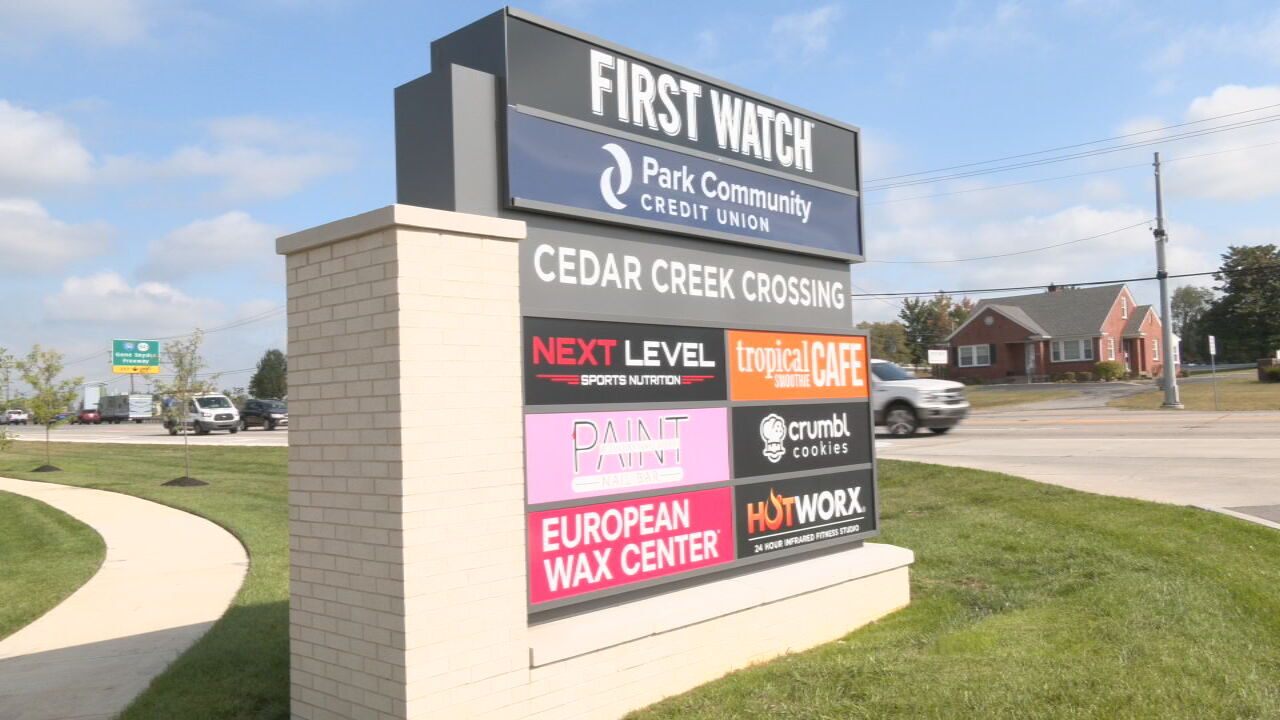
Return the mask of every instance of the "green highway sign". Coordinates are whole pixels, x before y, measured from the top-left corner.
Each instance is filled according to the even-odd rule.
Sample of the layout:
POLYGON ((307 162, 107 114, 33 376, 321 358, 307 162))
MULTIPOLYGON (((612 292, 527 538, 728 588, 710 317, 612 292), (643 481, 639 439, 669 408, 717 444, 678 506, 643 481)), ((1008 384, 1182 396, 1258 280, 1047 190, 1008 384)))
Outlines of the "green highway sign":
POLYGON ((153 340, 123 340, 117 339, 113 341, 112 358, 112 372, 118 374, 158 374, 160 370, 160 343, 153 340))

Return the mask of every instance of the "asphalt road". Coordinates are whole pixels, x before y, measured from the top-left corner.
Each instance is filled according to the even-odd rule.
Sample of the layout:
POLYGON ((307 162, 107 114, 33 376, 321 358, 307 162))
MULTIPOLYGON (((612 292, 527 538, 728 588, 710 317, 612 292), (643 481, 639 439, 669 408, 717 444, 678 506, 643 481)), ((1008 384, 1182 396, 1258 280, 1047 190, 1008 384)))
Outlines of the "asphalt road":
POLYGON ((954 465, 1001 472, 1090 492, 1243 513, 1251 519, 1280 528, 1280 412, 1125 411, 1099 407, 1101 400, 1075 399, 976 413, 943 437, 922 433, 910 439, 882 439, 876 444, 879 457, 954 465))
MULTIPOLYGON (((172 436, 158 423, 122 423, 95 425, 64 425, 56 427, 50 434, 50 439, 59 442, 110 443, 129 444, 183 444, 183 436, 172 436)), ((194 445, 235 446, 261 446, 284 447, 288 446, 288 432, 284 428, 268 432, 259 427, 233 435, 225 431, 220 431, 207 435, 189 435, 188 440, 194 445)), ((18 440, 44 441, 44 426, 28 425, 3 426, 11 433, 16 433, 18 440)))

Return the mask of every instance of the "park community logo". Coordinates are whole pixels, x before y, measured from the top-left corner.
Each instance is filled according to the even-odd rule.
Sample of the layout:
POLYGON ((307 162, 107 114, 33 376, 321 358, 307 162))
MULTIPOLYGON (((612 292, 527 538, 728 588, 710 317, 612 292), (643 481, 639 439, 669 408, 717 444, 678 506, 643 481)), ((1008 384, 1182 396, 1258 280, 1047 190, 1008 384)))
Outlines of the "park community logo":
POLYGON ((606 168, 602 172, 600 178, 600 190, 602 197, 607 205, 615 210, 621 210, 626 208, 627 204, 618 197, 625 194, 630 187, 632 180, 632 166, 629 155, 622 147, 615 143, 606 143, 601 147, 612 156, 615 164, 606 168))

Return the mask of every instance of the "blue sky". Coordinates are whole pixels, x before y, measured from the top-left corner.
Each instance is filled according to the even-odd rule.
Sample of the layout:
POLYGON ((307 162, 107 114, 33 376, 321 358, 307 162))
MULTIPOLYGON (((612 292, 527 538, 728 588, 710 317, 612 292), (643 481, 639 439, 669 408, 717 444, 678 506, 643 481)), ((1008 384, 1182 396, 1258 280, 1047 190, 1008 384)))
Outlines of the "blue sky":
MULTIPOLYGON (((394 202, 392 88, 429 71, 428 42, 496 9, 488 3, 267 0, 211 3, 147 0, 13 0, 0 5, 0 276, 7 291, 0 346, 23 352, 37 341, 79 360, 103 352, 112 337, 157 337, 235 325, 209 335, 205 353, 215 370, 250 368, 267 347, 284 347, 283 264, 273 253, 274 237, 394 202)), ((1188 127, 1201 129, 1279 114, 1280 87, 1280 9, 1268 2, 1137 2, 1090 0, 1030 2, 624 2, 620 0, 540 0, 521 7, 563 23, 862 127, 867 188, 879 178, 1007 156, 1237 113, 1188 127)), ((854 284, 872 291, 906 291, 1067 282, 1151 275, 1154 261, 1147 221, 1154 215, 1149 167, 1111 168, 1149 163, 1152 149, 1172 158, 1215 153, 1168 164, 1165 175, 1173 273, 1212 269, 1226 245, 1280 241, 1280 144, 1280 122, 1076 160, 915 186, 865 192, 868 259, 927 261, 1009 253, 1133 227, 1090 242, 993 260, 936 264, 868 263, 853 270, 854 284), (1079 177, 1000 188, 995 186, 1079 173, 1079 177)), ((876 320, 894 316, 897 301, 858 300, 855 317, 876 320)), ((101 355, 68 368, 90 379, 112 379, 101 355)), ((1140 302, 1155 301, 1154 282, 1133 286, 1140 302)), ((248 373, 226 375, 226 386, 247 383, 248 373)))

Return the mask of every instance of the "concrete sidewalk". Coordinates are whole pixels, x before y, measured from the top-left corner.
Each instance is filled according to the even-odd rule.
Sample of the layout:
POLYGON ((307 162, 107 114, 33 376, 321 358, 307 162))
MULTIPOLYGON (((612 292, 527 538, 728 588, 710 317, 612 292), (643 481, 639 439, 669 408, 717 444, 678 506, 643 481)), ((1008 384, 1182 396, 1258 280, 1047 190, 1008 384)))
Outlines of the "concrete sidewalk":
POLYGON ((244 548, 234 536, 210 521, 166 506, 119 493, 45 483, 0 478, 0 490, 27 496, 57 508, 96 529, 107 545, 104 563, 95 576, 57 607, 0 643, 0 718, 7 720, 104 719, 115 717, 164 669, 203 634, 225 612, 241 584, 249 563, 244 548))

